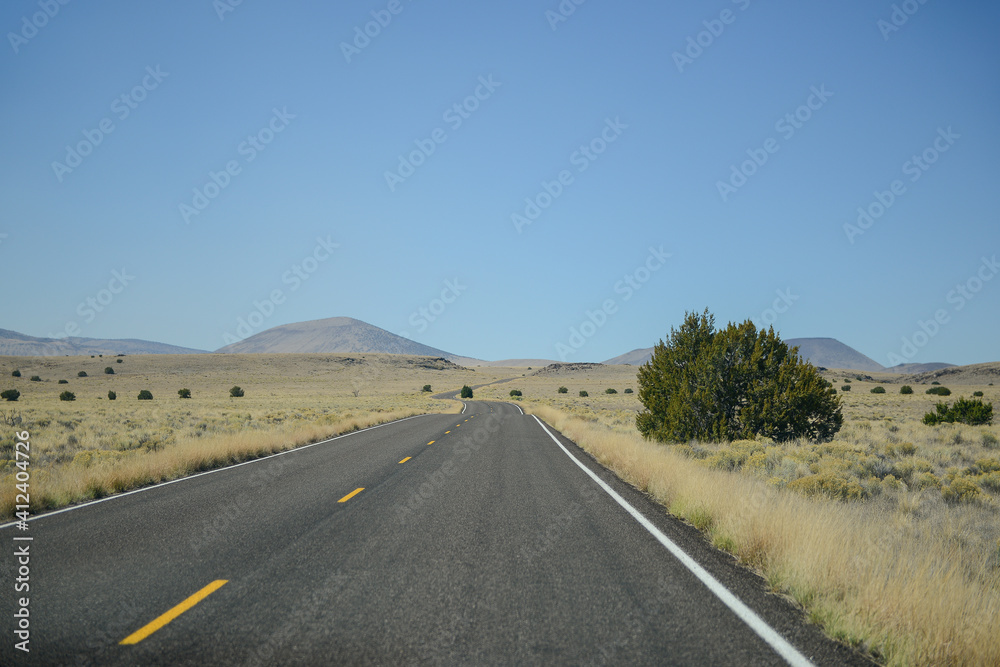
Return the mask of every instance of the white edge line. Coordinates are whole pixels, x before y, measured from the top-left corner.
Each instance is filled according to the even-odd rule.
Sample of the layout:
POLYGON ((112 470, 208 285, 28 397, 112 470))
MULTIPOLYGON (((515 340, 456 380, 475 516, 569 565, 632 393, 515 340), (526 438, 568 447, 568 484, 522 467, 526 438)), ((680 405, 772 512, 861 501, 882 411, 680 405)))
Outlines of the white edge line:
POLYGON ((463 404, 463 408, 460 414, 464 414, 467 407, 467 405, 464 401, 463 404))
POLYGON ((536 415, 532 415, 542 428, 570 459, 586 473, 609 495, 631 515, 686 567, 717 597, 763 640, 793 667, 814 667, 812 663, 759 616, 724 586, 623 498, 567 450, 536 415))
MULTIPOLYGON (((30 517, 27 521, 29 522, 113 500, 135 494, 162 488, 177 483, 263 461, 280 456, 297 452, 356 434, 431 414, 427 413, 388 422, 343 434, 321 441, 289 449, 262 457, 253 459, 240 463, 213 469, 121 493, 52 511, 30 517)), ((16 525, 20 521, 11 521, 0 526, 0 530, 16 525)))
POLYGON ((514 404, 514 408, 515 406, 523 417, 524 413, 522 409, 516 404, 514 404))

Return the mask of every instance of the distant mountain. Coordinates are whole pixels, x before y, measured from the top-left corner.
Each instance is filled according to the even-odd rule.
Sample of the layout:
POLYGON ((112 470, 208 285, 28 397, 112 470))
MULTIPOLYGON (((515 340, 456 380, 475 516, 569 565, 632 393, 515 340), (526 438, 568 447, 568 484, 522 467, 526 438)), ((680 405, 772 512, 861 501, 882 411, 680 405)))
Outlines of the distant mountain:
POLYGON ((346 317, 330 318, 277 326, 216 350, 217 353, 383 353, 442 357, 450 361, 461 358, 456 355, 415 342, 359 320, 346 317))
MULTIPOLYGON (((823 367, 867 371, 884 371, 883 366, 852 348, 832 338, 797 338, 784 341, 791 347, 798 346, 800 355, 814 365, 823 367)), ((626 364, 639 366, 647 362, 651 357, 654 347, 638 349, 602 362, 609 365, 626 364)))
POLYGON ((207 351, 136 339, 124 339, 120 340, 73 337, 55 339, 35 337, 0 328, 0 355, 21 356, 71 356, 101 354, 107 355, 124 354, 201 354, 207 351))
POLYGON ((915 374, 928 373, 948 368, 954 367, 956 365, 947 363, 935 362, 930 363, 915 363, 901 364, 884 369, 888 372, 903 374, 915 374))
POLYGON ((833 338, 798 338, 785 340, 789 347, 797 346, 801 357, 807 360, 815 366, 830 368, 876 372, 885 370, 883 366, 865 355, 833 338))
POLYGON ((605 361, 601 363, 608 365, 633 365, 638 366, 644 364, 651 358, 654 348, 640 348, 605 361))

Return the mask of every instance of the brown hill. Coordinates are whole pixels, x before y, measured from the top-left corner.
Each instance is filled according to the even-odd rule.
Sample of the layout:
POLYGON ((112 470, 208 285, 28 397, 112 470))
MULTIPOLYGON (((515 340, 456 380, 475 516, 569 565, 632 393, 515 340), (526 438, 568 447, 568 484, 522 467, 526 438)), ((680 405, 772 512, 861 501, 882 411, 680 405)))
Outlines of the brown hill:
POLYGON ((9 330, 0 329, 0 355, 19 356, 76 356, 101 354, 112 356, 116 354, 201 354, 207 351, 136 339, 101 339, 73 337, 55 339, 30 336, 9 330))

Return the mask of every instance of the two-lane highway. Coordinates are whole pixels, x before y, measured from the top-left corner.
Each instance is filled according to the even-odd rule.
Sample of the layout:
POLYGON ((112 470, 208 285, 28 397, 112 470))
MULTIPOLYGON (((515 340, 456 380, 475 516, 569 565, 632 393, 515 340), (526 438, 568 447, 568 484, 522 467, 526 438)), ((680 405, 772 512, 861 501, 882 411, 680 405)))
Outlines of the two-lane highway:
MULTIPOLYGON (((613 664, 785 664, 785 658, 612 497, 617 494, 684 549, 792 645, 793 655, 821 664, 864 662, 802 622, 799 614, 683 525, 599 467, 573 446, 514 405, 469 401, 462 415, 425 415, 358 432, 276 456, 32 520, 31 654, 14 651, 14 559, 3 558, 5 636, 0 655, 2 664, 613 664), (610 495, 583 467, 609 484, 610 495)), ((16 532, 8 526, 0 531, 6 552, 16 532)))

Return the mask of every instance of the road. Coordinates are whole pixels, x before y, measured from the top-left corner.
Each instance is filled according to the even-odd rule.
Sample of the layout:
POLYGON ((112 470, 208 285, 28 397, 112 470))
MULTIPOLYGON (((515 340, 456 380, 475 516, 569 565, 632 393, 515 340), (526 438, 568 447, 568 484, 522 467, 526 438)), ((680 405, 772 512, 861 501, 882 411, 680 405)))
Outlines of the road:
POLYGON ((765 592, 765 585, 643 495, 619 481, 564 438, 509 403, 469 401, 462 415, 425 415, 346 435, 320 444, 34 519, 30 525, 30 655, 15 650, 14 537, 26 534, 9 527, 1 529, 4 634, 1 664, 131 665, 536 664, 787 664, 785 659, 583 469, 587 469, 744 604, 798 656, 818 664, 868 664, 847 649, 826 639, 787 602, 765 592))

